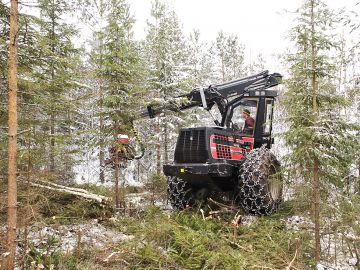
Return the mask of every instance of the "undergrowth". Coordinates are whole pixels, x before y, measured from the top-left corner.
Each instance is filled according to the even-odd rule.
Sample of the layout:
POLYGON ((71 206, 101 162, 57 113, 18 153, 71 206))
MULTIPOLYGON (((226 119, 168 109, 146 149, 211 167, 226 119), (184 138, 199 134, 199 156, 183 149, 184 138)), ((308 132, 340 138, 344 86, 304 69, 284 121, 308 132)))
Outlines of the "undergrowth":
MULTIPOLYGON (((104 225, 127 235, 134 235, 133 239, 115 245, 102 251, 96 250, 82 250, 80 255, 55 253, 49 257, 44 258, 42 254, 33 253, 32 260, 44 264, 54 264, 55 269, 97 269, 237 269, 309 269, 313 269, 314 265, 313 259, 312 240, 310 233, 305 231, 290 231, 285 228, 285 219, 294 214, 294 208, 288 203, 284 203, 280 209, 273 216, 257 218, 251 225, 241 224, 236 228, 230 224, 235 213, 231 214, 227 213, 219 218, 211 217, 206 211, 204 216, 198 212, 190 211, 185 211, 178 213, 168 213, 155 207, 143 209, 135 216, 122 217, 115 221, 105 218, 101 221, 104 225), (109 260, 105 260, 111 253, 115 253, 109 260)), ((92 207, 87 201, 77 199, 71 195, 47 193, 46 200, 40 195, 32 197, 38 214, 52 222, 53 215, 67 219, 59 223, 74 223, 71 217, 85 221, 90 218, 99 218, 99 210, 96 206, 92 207)))
POLYGON ((284 269, 290 266, 294 269, 305 269, 311 267, 312 250, 309 244, 311 237, 307 232, 291 232, 285 229, 284 221, 279 216, 259 218, 254 224, 247 226, 241 225, 235 230, 228 220, 205 219, 200 215, 190 212, 184 212, 170 215, 166 214, 155 208, 151 208, 147 211, 142 219, 122 219, 115 225, 119 229, 135 236, 133 241, 120 245, 115 249, 120 254, 114 264, 125 263, 121 266, 130 269, 266 269, 284 269))

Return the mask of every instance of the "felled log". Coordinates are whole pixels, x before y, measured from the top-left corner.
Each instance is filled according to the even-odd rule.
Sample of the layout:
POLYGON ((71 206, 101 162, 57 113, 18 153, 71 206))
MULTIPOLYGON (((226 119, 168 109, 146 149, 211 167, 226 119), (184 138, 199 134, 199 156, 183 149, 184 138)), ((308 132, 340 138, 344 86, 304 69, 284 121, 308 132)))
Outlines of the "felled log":
POLYGON ((105 205, 110 203, 111 202, 111 198, 104 196, 92 193, 84 189, 78 188, 69 187, 49 182, 38 180, 35 181, 30 184, 35 187, 42 188, 54 191, 61 192, 74 195, 80 197, 84 198, 88 200, 97 202, 101 205, 105 205))

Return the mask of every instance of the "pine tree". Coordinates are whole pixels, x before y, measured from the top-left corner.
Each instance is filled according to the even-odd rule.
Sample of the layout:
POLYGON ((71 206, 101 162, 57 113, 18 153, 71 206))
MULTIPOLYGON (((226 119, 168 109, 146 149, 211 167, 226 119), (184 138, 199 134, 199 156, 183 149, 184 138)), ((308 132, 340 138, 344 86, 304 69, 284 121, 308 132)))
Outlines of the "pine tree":
POLYGON ((212 58, 208 44, 206 42, 202 42, 201 39, 200 33, 198 30, 194 30, 194 31, 190 33, 189 42, 189 72, 191 83, 193 88, 199 87, 203 87, 209 85, 215 81, 214 76, 214 71, 212 58))
POLYGON ((247 73, 245 72, 244 57, 244 46, 239 43, 237 36, 233 35, 227 35, 222 31, 220 31, 217 36, 216 41, 213 45, 212 50, 218 61, 218 65, 219 81, 223 82, 232 80, 243 77, 247 73))
POLYGON ((290 75, 286 83, 288 88, 285 99, 285 105, 287 110, 289 129, 285 134, 285 141, 292 151, 289 157, 298 174, 306 183, 311 179, 312 214, 315 225, 314 233, 315 237, 315 259, 318 263, 321 257, 320 234, 320 222, 322 203, 325 199, 324 194, 324 185, 330 182, 336 185, 341 185, 344 174, 347 169, 352 163, 355 154, 358 147, 352 131, 356 127, 345 120, 338 112, 347 105, 347 101, 336 93, 336 79, 335 60, 331 50, 337 49, 336 37, 331 32, 336 21, 334 13, 320 0, 306 0, 298 12, 298 24, 291 30, 291 37, 295 44, 296 52, 287 56, 287 61, 290 75))

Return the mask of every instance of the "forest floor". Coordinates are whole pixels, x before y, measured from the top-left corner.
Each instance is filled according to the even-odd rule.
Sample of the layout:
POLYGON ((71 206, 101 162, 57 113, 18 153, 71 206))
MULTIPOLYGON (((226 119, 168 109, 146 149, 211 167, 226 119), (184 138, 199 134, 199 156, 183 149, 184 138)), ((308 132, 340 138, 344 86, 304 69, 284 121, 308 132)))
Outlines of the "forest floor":
MULTIPOLYGON (((126 208, 116 210, 102 209, 91 203, 67 194, 48 193, 46 199, 38 192, 33 200, 28 225, 28 254, 24 257, 25 211, 19 211, 19 223, 21 228, 18 232, 18 270, 26 262, 28 269, 65 269, 190 269, 312 269, 316 267, 313 260, 312 223, 305 213, 295 213, 292 201, 286 201, 276 213, 269 217, 252 217, 239 212, 216 210, 205 207, 179 212, 175 212, 170 209, 163 194, 144 191, 127 194, 125 202, 126 208)), ((348 258, 341 259, 339 255, 337 266, 329 269, 357 269, 348 258)), ((4 213, 0 217, 0 237, 5 238, 4 213)), ((101 195, 109 191, 91 187, 101 195)), ((1 254, 4 250, 4 246, 0 245, 1 254)))

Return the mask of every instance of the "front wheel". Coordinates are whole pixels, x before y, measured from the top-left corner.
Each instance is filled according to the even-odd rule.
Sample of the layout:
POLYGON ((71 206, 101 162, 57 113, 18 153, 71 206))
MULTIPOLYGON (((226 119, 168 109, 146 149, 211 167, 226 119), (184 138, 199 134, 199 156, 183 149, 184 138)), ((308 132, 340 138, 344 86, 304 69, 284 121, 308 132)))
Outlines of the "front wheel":
POLYGON ((168 198, 171 205, 174 209, 178 210, 182 210, 188 207, 192 207, 195 205, 196 201, 196 192, 194 188, 187 182, 179 178, 174 176, 170 176, 167 180, 167 188, 168 198))
POLYGON ((255 215, 270 215, 277 209, 282 200, 282 194, 283 184, 280 169, 280 165, 273 154, 266 147, 261 147, 250 152, 246 159, 239 169, 238 181, 236 189, 237 200, 241 206, 247 213, 255 215))

